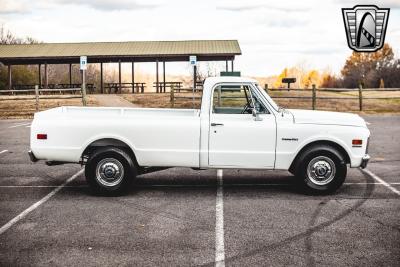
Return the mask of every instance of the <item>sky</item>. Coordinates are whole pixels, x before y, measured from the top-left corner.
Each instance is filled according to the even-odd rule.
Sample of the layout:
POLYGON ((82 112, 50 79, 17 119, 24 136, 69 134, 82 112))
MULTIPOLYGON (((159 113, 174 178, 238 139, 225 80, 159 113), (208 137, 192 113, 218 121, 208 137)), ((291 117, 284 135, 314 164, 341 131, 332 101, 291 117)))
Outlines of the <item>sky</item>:
MULTIPOLYGON (((240 70, 244 76, 269 76, 279 74, 284 68, 297 65, 309 69, 313 68, 339 73, 346 59, 351 53, 346 40, 341 8, 350 8, 357 4, 374 4, 382 8, 387 7, 391 8, 386 37, 386 42, 392 46, 398 57, 400 53, 400 0, 361 1, 347 0, 281 0, 277 1, 259 0, 200 0, 196 1, 180 0, 50 0, 0 0, 0 22, 4 27, 20 37, 29 36, 44 42, 78 42, 156 40, 237 39, 243 52, 235 61, 235 70, 240 70)), ((169 68, 169 74, 180 74, 188 68, 188 63, 172 64, 169 68)), ((153 71, 155 67, 144 63, 142 70, 153 71)), ((223 62, 215 66, 225 66, 223 62)))

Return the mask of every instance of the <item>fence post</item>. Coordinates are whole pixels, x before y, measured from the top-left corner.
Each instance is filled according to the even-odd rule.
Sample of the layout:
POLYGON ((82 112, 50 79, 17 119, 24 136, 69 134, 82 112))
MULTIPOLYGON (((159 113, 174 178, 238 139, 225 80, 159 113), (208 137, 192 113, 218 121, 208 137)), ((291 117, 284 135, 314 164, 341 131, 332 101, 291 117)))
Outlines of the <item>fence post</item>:
POLYGON ((39 110, 39 86, 37 85, 35 85, 35 102, 36 112, 40 111, 39 110))
POLYGON ((173 108, 174 106, 174 101, 175 103, 174 94, 174 85, 171 85, 170 92, 170 101, 173 108))
POLYGON ((264 87, 265 92, 268 93, 268 84, 265 84, 264 87))
POLYGON ((315 110, 316 108, 316 85, 314 84, 312 84, 312 109, 315 110))
POLYGON ((363 109, 362 94, 362 84, 360 84, 359 87, 359 110, 362 111, 363 109))
POLYGON ((87 105, 86 98, 86 84, 85 77, 86 79, 85 75, 86 76, 85 70, 82 70, 82 84, 81 88, 82 100, 83 106, 86 106, 87 105))

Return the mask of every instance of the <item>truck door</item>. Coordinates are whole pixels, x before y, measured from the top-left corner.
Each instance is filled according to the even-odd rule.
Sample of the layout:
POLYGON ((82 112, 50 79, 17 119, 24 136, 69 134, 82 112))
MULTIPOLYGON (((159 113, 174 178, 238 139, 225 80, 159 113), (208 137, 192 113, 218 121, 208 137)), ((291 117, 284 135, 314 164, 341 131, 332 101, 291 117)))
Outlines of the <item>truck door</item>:
POLYGON ((260 99, 259 95, 251 84, 221 84, 213 89, 209 126, 209 165, 213 166, 245 168, 273 168, 275 160, 276 126, 275 116, 267 109, 260 99), (252 113, 254 108, 257 113, 256 117, 252 113))

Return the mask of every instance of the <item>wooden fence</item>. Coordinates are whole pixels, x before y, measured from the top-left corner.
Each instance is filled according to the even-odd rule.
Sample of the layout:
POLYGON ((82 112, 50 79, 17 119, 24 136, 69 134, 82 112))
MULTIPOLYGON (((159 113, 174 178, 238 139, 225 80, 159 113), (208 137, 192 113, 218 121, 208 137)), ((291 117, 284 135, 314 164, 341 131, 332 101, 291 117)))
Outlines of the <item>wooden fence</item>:
POLYGON ((181 100, 186 101, 192 101, 194 105, 195 101, 201 101, 201 96, 195 96, 194 92, 195 93, 203 92, 202 91, 202 89, 194 89, 193 91, 193 88, 176 88, 173 86, 171 86, 170 95, 170 102, 172 107, 174 107, 176 102, 181 100), (185 94, 190 96, 182 96, 182 94, 185 94), (178 96, 177 94, 178 92, 178 96))
POLYGON ((318 99, 323 100, 357 100, 359 105, 358 106, 358 111, 363 111, 363 100, 381 100, 396 99, 400 99, 400 97, 367 97, 363 96, 363 92, 400 92, 400 88, 371 88, 363 89, 361 84, 358 89, 340 88, 318 88, 318 90, 314 84, 311 89, 268 89, 268 85, 265 85, 264 90, 274 99, 311 99, 312 104, 311 106, 314 111, 316 109, 317 101, 318 99), (283 92, 281 91, 305 92, 309 92, 311 96, 273 96, 272 93, 275 92, 283 92), (357 96, 341 96, 337 97, 323 96, 318 96, 318 92, 329 92, 333 93, 350 92, 357 92, 357 96))
MULTIPOLYGON (((311 89, 300 89, 296 88, 284 89, 269 89, 267 85, 265 85, 264 90, 274 99, 304 99, 302 100, 311 99, 311 107, 314 111, 317 106, 317 100, 358 100, 358 110, 363 112, 363 100, 381 100, 396 99, 400 99, 400 97, 369 97, 363 96, 363 92, 400 92, 400 88, 373 88, 363 89, 361 85, 358 89, 338 88, 317 88, 313 84, 311 89), (308 92, 311 94, 308 96, 274 96, 273 93, 276 92, 308 92), (356 92, 358 96, 319 96, 319 92, 329 92, 333 93, 350 92, 356 92)), ((178 96, 176 94, 177 90, 172 87, 170 94, 170 102, 173 108, 177 101, 193 101, 193 102, 201 100, 201 96, 194 96, 192 88, 180 88, 180 92, 178 96), (191 96, 182 96, 181 93, 187 94, 191 94, 191 96)), ((202 91, 197 90, 198 93, 202 91)))
POLYGON ((44 100, 49 99, 68 99, 81 98, 83 106, 86 106, 87 101, 86 100, 86 92, 85 88, 74 88, 52 89, 40 89, 36 84, 35 89, 7 90, 0 90, 0 94, 7 93, 11 94, 24 92, 25 93, 30 93, 34 92, 34 95, 26 95, 23 97, 14 97, 0 98, 0 101, 19 100, 35 100, 35 105, 36 111, 39 111, 39 105, 40 99, 44 100), (60 96, 52 95, 44 95, 44 93, 53 93, 56 92, 80 92, 80 95, 64 95, 60 96))

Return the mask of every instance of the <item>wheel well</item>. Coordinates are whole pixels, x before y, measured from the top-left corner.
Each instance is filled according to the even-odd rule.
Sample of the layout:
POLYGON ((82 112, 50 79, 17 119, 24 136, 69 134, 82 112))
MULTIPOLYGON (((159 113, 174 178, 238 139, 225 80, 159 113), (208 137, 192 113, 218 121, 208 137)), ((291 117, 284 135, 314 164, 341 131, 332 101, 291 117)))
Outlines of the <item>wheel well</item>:
POLYGON ((82 160, 90 158, 90 156, 96 149, 106 147, 116 147, 121 149, 125 151, 129 155, 136 166, 139 167, 136 157, 133 151, 130 146, 123 142, 117 139, 111 138, 104 138, 95 141, 88 145, 84 151, 81 156, 82 160))
POLYGON ((350 163, 350 158, 348 154, 344 148, 340 145, 332 141, 325 140, 321 140, 319 141, 315 141, 310 143, 305 146, 300 150, 291 164, 289 170, 292 174, 293 172, 294 174, 295 170, 296 163, 298 159, 302 154, 304 151, 313 146, 323 145, 327 145, 332 147, 338 150, 338 151, 344 158, 346 163, 350 163))

